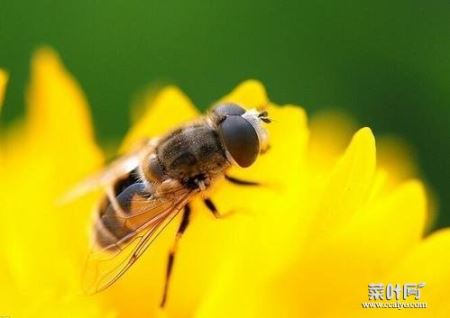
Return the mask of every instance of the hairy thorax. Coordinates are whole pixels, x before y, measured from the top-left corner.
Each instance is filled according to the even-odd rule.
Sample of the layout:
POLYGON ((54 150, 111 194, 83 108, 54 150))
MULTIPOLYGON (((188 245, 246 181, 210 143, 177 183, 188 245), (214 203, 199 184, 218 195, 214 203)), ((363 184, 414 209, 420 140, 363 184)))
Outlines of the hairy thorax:
POLYGON ((195 180, 199 180, 203 179, 207 181, 220 174, 229 166, 222 143, 217 132, 208 126, 199 124, 192 126, 181 128, 171 133, 160 142, 156 150, 157 157, 165 172, 170 177, 178 180, 182 183, 187 185, 195 180))

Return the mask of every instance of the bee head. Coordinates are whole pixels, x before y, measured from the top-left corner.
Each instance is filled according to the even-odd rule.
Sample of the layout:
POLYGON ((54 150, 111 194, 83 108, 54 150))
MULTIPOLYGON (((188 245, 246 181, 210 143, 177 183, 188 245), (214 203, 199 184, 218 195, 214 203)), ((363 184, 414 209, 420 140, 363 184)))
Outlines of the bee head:
POLYGON ((268 147, 268 134, 266 130, 263 126, 263 123, 271 123, 267 111, 259 111, 255 109, 247 110, 236 104, 228 103, 218 105, 213 109, 212 114, 219 133, 225 147, 228 159, 233 162, 242 167, 248 167, 254 163, 259 153, 265 151, 268 147))

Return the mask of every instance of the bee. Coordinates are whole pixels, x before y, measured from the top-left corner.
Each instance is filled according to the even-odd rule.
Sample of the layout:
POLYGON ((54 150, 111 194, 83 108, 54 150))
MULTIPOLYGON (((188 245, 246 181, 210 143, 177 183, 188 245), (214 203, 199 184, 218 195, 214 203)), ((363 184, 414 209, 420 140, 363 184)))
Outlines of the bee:
POLYGON ((85 289, 88 293, 94 293, 104 290, 118 280, 137 260, 147 249, 163 229, 182 211, 182 217, 173 246, 169 252, 161 308, 166 302, 170 278, 175 258, 176 246, 189 224, 191 212, 189 202, 200 194, 206 206, 215 217, 220 217, 220 213, 211 199, 204 195, 216 180, 223 177, 230 182, 245 186, 255 186, 257 182, 238 179, 227 174, 227 170, 234 165, 245 168, 251 166, 260 154, 268 149, 268 133, 263 124, 271 122, 267 111, 247 110, 237 104, 231 103, 218 104, 203 117, 173 130, 162 136, 146 140, 132 152, 116 160, 99 173, 88 179, 76 189, 77 195, 98 187, 104 187, 105 194, 95 214, 93 225, 93 248, 87 260, 83 281, 85 289))

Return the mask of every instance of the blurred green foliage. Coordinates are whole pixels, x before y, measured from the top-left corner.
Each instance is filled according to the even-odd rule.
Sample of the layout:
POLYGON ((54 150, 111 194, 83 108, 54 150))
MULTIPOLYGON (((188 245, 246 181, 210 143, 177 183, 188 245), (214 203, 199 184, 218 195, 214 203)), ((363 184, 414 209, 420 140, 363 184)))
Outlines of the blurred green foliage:
POLYGON ((415 148, 426 179, 439 195, 440 207, 439 226, 450 225, 449 153, 450 149, 450 4, 449 0, 349 1, 269 1, 265 0, 239 1, 107 1, 89 0, 67 1, 45 0, 25 1, 2 1, 0 8, 0 65, 11 73, 2 121, 8 121, 22 114, 31 52, 42 44, 47 44, 59 51, 66 64, 82 85, 92 106, 98 135, 101 140, 119 139, 128 127, 129 107, 136 93, 152 82, 175 83, 188 93, 197 105, 205 107, 245 78, 257 78, 264 82, 272 99, 280 103, 291 102, 303 105, 309 113, 332 106, 338 106, 354 115, 362 125, 369 125, 377 133, 394 133, 405 137, 415 148))

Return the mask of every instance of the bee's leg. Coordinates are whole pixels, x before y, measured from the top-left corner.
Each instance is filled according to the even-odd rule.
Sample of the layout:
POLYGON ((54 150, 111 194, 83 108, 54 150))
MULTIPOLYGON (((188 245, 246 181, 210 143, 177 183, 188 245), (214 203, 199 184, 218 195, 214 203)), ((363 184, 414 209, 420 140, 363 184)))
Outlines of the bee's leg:
POLYGON ((191 211, 189 204, 185 204, 182 219, 177 232, 175 240, 173 244, 172 248, 169 253, 166 271, 166 276, 164 286, 162 299, 160 305, 161 308, 163 308, 166 302, 171 275, 178 243, 186 229, 189 224, 191 211))
POLYGON ((222 216, 215 205, 211 199, 207 198, 206 197, 203 201, 208 210, 217 218, 221 218, 222 216))
POLYGON ((215 218, 222 218, 222 219, 229 216, 234 213, 234 211, 230 211, 226 213, 220 213, 216 206, 210 198, 204 198, 203 201, 208 210, 213 214, 215 218))
POLYGON ((259 182, 243 180, 230 176, 225 174, 225 179, 231 183, 238 185, 245 186, 257 186, 261 184, 259 182))

